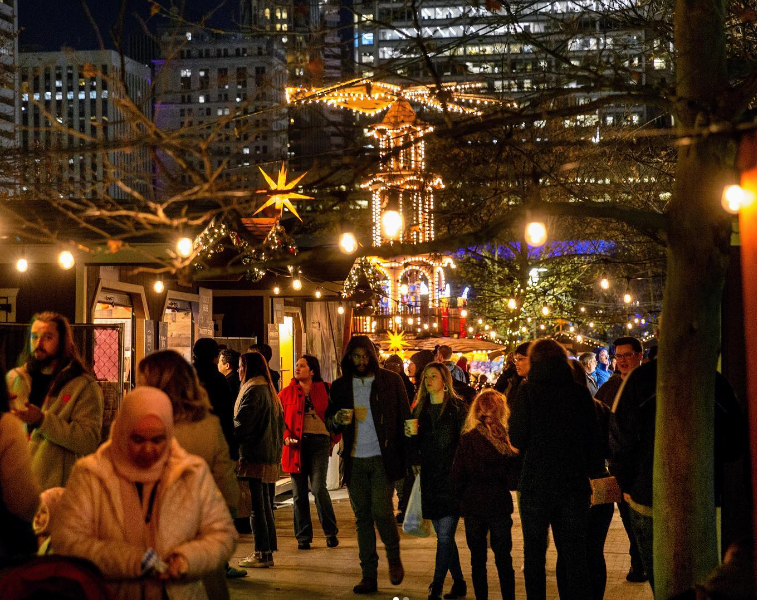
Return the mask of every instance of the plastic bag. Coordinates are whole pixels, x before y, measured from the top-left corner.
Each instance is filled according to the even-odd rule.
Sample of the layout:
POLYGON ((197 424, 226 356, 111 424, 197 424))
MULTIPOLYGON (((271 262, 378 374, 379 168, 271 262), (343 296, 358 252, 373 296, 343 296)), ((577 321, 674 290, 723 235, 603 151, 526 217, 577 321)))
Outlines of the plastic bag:
POLYGON ((405 512, 403 524, 402 528, 404 533, 418 537, 424 538, 429 536, 432 531, 432 524, 430 520, 423 519, 422 514, 420 480, 420 474, 415 479, 405 512))

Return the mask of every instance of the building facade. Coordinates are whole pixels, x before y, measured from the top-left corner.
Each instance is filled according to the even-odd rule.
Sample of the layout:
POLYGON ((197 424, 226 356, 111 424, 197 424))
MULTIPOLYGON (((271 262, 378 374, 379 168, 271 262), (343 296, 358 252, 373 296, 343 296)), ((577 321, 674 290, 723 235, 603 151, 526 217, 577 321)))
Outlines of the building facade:
POLYGON ((16 123, 18 112, 17 99, 17 77, 18 45, 17 36, 18 26, 16 0, 0 0, 0 145, 17 145, 17 130, 16 123))

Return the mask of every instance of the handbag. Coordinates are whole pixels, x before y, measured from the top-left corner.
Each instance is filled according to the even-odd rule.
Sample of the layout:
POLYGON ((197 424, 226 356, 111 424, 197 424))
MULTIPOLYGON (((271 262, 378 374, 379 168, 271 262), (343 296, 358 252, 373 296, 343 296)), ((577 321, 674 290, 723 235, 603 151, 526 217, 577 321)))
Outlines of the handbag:
POLYGON ((422 513, 420 479, 420 475, 417 475, 413 484, 405 514, 402 528, 404 533, 414 536, 424 538, 429 536, 432 531, 432 525, 430 520, 423 518, 422 513))
POLYGON ((615 476, 609 476, 596 479, 590 479, 592 492, 591 499, 591 506, 621 502, 622 498, 622 492, 615 476))

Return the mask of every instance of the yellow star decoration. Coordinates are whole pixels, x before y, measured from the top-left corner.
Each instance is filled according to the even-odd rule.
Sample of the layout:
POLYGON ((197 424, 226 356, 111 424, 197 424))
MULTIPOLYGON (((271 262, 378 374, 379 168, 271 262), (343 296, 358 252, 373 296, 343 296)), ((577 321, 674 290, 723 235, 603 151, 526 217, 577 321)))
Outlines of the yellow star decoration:
POLYGON ((274 206, 281 216, 284 207, 291 211, 301 222, 303 220, 292 205, 291 200, 298 199, 312 199, 312 197, 303 195, 295 192, 291 192, 295 185, 300 182, 307 173, 304 173, 295 179, 287 183, 287 170, 285 165, 282 161, 282 166, 278 174, 276 183, 260 166, 259 168, 269 186, 270 190, 258 190, 257 193, 263 194, 273 192, 285 192, 272 194, 266 202, 253 213, 253 216, 257 214, 269 206, 274 206))
POLYGON ((410 344, 404 338, 405 333, 402 331, 388 331, 389 342, 389 346, 388 348, 389 352, 395 353, 399 354, 403 359, 404 347, 410 344))

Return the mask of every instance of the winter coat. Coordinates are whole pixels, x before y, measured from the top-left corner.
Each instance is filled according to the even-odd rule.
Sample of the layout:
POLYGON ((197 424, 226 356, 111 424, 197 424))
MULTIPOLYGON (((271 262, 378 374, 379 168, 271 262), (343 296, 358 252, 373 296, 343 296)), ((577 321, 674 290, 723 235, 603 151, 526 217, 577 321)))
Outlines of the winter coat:
POLYGON ((452 471, 453 490, 456 498, 460 499, 463 515, 484 518, 493 518, 512 514, 513 510, 512 496, 509 489, 510 473, 514 467, 517 455, 513 452, 500 453, 482 433, 475 429, 462 435, 456 451, 452 471))
MULTIPOLYGON (((407 439, 404 435, 404 421, 410 417, 409 403, 403 382, 398 374, 380 367, 375 374, 370 394, 370 403, 373 420, 388 481, 394 481, 404 478, 407 472, 406 455, 407 439)), ((342 456, 345 461, 344 482, 348 483, 350 479, 352 460, 352 451, 355 439, 355 419, 349 425, 341 425, 334 422, 334 417, 337 411, 344 408, 354 409, 353 385, 352 376, 342 376, 332 383, 329 398, 329 403, 326 413, 326 426, 330 432, 343 434, 344 448, 342 456)))
POLYGON ((278 397, 272 394, 268 385, 249 385, 243 386, 240 392, 242 396, 239 406, 234 418, 234 437, 238 444, 240 460, 252 465, 278 465, 281 460, 283 441, 284 422, 282 411, 276 409, 275 403, 279 403, 278 397))
MULTIPOLYGON (((220 568, 230 557, 235 547, 237 535, 227 507, 204 460, 185 451, 173 439, 168 460, 158 488, 158 508, 155 550, 163 558, 174 552, 184 555, 188 564, 186 579, 166 581, 166 593, 170 600, 207 599, 200 577, 220 568)), ((93 562, 107 579, 116 600, 129 600, 140 597, 141 588, 137 580, 140 576, 144 548, 126 541, 124 531, 126 527, 121 494, 121 478, 114 469, 108 441, 96 453, 78 461, 72 473, 52 530, 52 543, 57 553, 81 557, 93 562)))
POLYGON ((181 421, 174 424, 174 436, 181 446, 189 453, 199 456, 205 460, 210 469, 216 484, 221 492, 228 507, 234 514, 238 508, 240 492, 235 470, 235 463, 230 459, 228 446, 224 437, 218 417, 209 413, 205 418, 199 421, 181 421))
MULTIPOLYGON (((303 425, 305 410, 305 395, 303 389, 297 380, 293 378, 288 386, 279 393, 284 412, 284 430, 283 439, 289 437, 302 441, 303 425)), ((318 417, 325 423, 325 415, 328 404, 328 384, 321 382, 313 382, 310 391, 311 400, 318 417)), ((301 473, 301 443, 291 445, 284 445, 282 452, 282 469, 288 473, 301 473)), ((342 438, 337 434, 331 434, 331 448, 342 438)))
POLYGON ((414 463, 420 465, 422 512, 424 519, 438 519, 445 516, 460 516, 459 502, 454 493, 452 479, 452 468, 458 444, 467 413, 467 406, 458 398, 450 398, 447 408, 440 414, 438 420, 433 420, 430 402, 422 412, 418 413, 416 408, 413 413, 413 417, 418 418, 418 434, 410 438, 414 448, 414 463))
POLYGON ((510 420, 510 431, 511 443, 524 455, 519 490, 523 495, 532 494, 542 497, 557 497, 574 494, 586 494, 587 499, 591 492, 589 479, 594 467, 602 460, 601 434, 593 400, 586 386, 577 383, 573 380, 572 369, 564 359, 552 359, 531 365, 527 381, 521 384, 510 420))
POLYGON ((608 381, 613 374, 613 371, 609 369, 608 365, 598 362, 597 366, 595 370, 595 375, 597 383, 598 388, 602 387, 604 383, 608 381))
MULTIPOLYGON (((55 487, 65 487, 72 468, 77 459, 95 451, 100 443, 104 406, 102 391, 96 380, 90 375, 82 373, 67 380, 56 395, 47 395, 41 407, 44 417, 40 425, 32 430, 30 441, 30 450, 32 457, 32 470, 43 490, 55 487)), ((31 378, 25 365, 9 372, 6 378, 10 392, 15 395, 14 405, 22 407, 28 399, 31 389, 31 378)), ((68 377, 68 370, 75 367, 71 364, 60 371, 50 389, 55 389, 57 380, 68 377)))
MULTIPOLYGON (((657 359, 636 368, 627 377, 610 414, 610 449, 612 453, 612 470, 624 492, 629 493, 634 503, 648 507, 652 506, 653 467, 656 407, 657 359)), ((715 372, 714 431, 715 438, 714 471, 713 475, 716 505, 720 505, 720 496, 722 483, 723 463, 734 460, 746 451, 748 444, 747 422, 729 383, 720 373, 715 372)))
POLYGON ((232 396, 226 377, 218 371, 217 366, 213 363, 201 363, 195 362, 194 366, 200 381, 207 393, 211 404, 213 413, 219 418, 223 434, 230 449, 234 444, 234 407, 236 395, 232 396))

